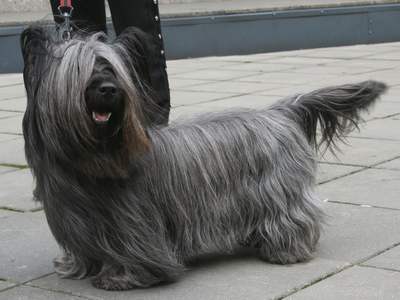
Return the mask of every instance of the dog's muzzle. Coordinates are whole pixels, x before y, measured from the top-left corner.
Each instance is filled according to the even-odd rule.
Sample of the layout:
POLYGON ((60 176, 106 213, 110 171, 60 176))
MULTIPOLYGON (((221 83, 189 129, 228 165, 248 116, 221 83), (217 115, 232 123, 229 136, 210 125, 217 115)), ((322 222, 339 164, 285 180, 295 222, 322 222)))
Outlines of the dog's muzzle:
POLYGON ((88 88, 86 92, 86 96, 87 106, 92 119, 96 125, 101 125, 103 126, 118 122, 122 112, 123 106, 123 93, 121 89, 117 85, 117 84, 111 81, 94 81, 88 88))

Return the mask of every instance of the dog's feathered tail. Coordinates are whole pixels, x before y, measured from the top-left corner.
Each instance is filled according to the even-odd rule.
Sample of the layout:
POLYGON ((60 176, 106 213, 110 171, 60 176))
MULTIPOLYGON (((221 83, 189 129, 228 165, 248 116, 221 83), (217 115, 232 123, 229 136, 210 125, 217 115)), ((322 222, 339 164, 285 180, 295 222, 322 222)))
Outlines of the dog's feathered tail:
POLYGON ((335 141, 340 140, 354 128, 358 128, 358 124, 361 120, 360 113, 367 110, 375 103, 379 96, 385 92, 387 87, 384 83, 373 81, 367 81, 355 84, 349 84, 325 88, 321 89, 289 99, 283 101, 288 111, 302 127, 310 143, 318 149, 322 144, 326 146, 325 150, 331 146, 336 147, 335 141), (319 123, 321 137, 317 137, 317 129, 319 123))

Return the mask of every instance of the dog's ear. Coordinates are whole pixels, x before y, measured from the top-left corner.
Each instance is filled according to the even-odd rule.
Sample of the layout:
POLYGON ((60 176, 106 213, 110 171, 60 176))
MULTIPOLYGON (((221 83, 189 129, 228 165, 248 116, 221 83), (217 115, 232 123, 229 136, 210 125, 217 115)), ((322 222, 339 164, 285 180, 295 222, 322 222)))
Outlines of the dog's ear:
POLYGON ((20 37, 20 44, 23 57, 25 64, 31 63, 30 59, 38 55, 43 53, 46 49, 46 45, 48 40, 48 37, 43 28, 37 27, 29 27, 23 31, 20 37))
POLYGON ((47 34, 43 28, 37 27, 29 27, 23 31, 20 37, 20 43, 22 54, 24 61, 24 69, 23 73, 25 86, 29 100, 33 94, 32 93, 35 89, 36 86, 40 84, 40 79, 46 64, 46 60, 48 56, 48 52, 47 47, 49 42, 49 38, 47 34))
POLYGON ((151 59, 155 57, 152 53, 151 41, 151 37, 139 29, 135 27, 128 27, 118 36, 114 43, 117 48, 117 50, 125 62, 130 68, 130 72, 134 71, 136 73, 131 75, 134 80, 138 80, 138 79, 146 81, 149 85, 151 80, 149 71, 150 69, 151 59))
POLYGON ((162 114, 162 112, 157 100, 159 96, 155 90, 155 88, 161 83, 153 81, 160 79, 153 71, 159 72, 159 62, 158 60, 160 56, 157 52, 157 40, 139 29, 135 27, 128 27, 117 38, 114 43, 116 50, 124 61, 130 73, 133 82, 138 91, 142 101, 141 106, 145 123, 151 124, 154 115, 162 114))

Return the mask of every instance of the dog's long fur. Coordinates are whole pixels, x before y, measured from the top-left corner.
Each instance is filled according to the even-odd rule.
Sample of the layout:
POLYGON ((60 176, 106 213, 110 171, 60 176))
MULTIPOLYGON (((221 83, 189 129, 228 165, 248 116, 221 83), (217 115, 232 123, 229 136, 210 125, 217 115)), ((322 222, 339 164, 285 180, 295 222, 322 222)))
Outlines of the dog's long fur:
POLYGON ((268 108, 258 110, 250 109, 208 114, 159 129, 145 125, 143 107, 143 89, 137 69, 139 41, 133 37, 137 32, 131 28, 113 43, 107 42, 101 33, 87 38, 77 37, 70 41, 61 43, 53 41, 42 29, 25 30, 21 38, 25 64, 24 76, 28 98, 28 105, 23 124, 27 159, 36 178, 36 198, 43 203, 49 226, 66 255, 55 261, 56 269, 61 276, 80 278, 91 275, 95 286, 106 289, 125 289, 150 286, 162 282, 173 280, 183 271, 188 260, 200 254, 214 252, 232 252, 243 245, 258 248, 261 258, 270 262, 286 264, 310 259, 319 237, 323 215, 317 204, 318 198, 314 192, 316 165, 315 153, 320 144, 329 145, 346 134, 358 124, 360 112, 367 109, 385 89, 385 84, 371 81, 322 89, 304 95, 287 98, 268 108), (85 91, 98 64, 106 64, 111 68, 124 93, 124 114, 116 134, 106 140, 98 140, 94 133, 96 129, 85 106, 85 91), (321 138, 317 137, 318 123, 321 130, 321 138))

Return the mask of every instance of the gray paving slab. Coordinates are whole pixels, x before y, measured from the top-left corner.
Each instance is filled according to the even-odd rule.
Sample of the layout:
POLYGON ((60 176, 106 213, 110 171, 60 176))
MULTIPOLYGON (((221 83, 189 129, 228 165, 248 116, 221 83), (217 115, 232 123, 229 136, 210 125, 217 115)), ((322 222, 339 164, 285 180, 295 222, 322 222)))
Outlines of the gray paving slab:
POLYGON ((386 163, 381 164, 375 167, 378 168, 391 169, 396 170, 400 170, 400 158, 398 159, 397 159, 390 161, 386 163))
POLYGON ((26 166, 27 164, 25 157, 24 150, 24 141, 22 137, 20 136, 14 135, 13 137, 15 138, 4 141, 1 142, 0 151, 0 164, 6 164, 19 165, 26 166))
POLYGON ((170 78, 169 83, 169 85, 170 89, 174 90, 176 89, 188 87, 200 84, 211 83, 215 81, 200 80, 196 79, 175 78, 170 78))
POLYGON ((196 104, 187 106, 181 106, 172 108, 170 119, 174 121, 180 120, 184 119, 188 117, 192 117, 200 115, 203 113, 215 112, 219 112, 228 110, 232 110, 243 107, 248 108, 254 108, 258 109, 266 107, 276 102, 277 97, 272 97, 256 95, 242 95, 244 96, 231 97, 226 99, 220 100, 213 100, 203 103, 196 104))
POLYGON ((1 134, 0 132, 0 143, 7 141, 14 140, 19 138, 21 137, 11 134, 1 134))
POLYGON ((397 157, 400 153, 400 143, 397 141, 385 141, 370 139, 350 138, 346 139, 347 144, 338 144, 341 152, 336 152, 335 156, 329 151, 325 152, 321 160, 334 163, 350 164, 364 166, 370 166, 397 157))
MULTIPOLYGON (((15 286, 17 284, 8 281, 0 280, 0 292, 5 289, 15 286)), ((0 293, 0 300, 2 296, 1 295, 0 293)))
POLYGON ((18 134, 22 134, 22 120, 23 116, 21 113, 20 115, 13 117, 12 117, 5 119, 0 119, 0 133, 7 133, 18 134))
POLYGON ((10 111, 4 111, 0 110, 0 119, 3 119, 16 116, 18 115, 18 113, 10 111))
POLYGON ((6 86, 19 84, 23 84, 23 78, 22 73, 18 73, 14 74, 0 74, 0 87, 6 86))
POLYGON ((238 61, 238 64, 234 64, 228 65, 221 67, 221 69, 228 70, 239 70, 252 71, 260 73, 270 72, 289 71, 296 69, 296 66, 285 64, 281 64, 270 62, 264 62, 266 63, 256 61, 246 62, 247 61, 242 62, 238 61))
POLYGON ((383 119, 372 120, 368 122, 360 127, 360 132, 355 131, 348 136, 354 137, 362 137, 376 139, 387 139, 400 141, 400 130, 399 132, 400 124, 400 115, 383 119))
POLYGON ((197 264, 176 283, 169 285, 142 290, 111 294, 91 287, 88 281, 64 280, 54 275, 35 280, 31 284, 49 289, 61 290, 89 297, 98 297, 102 299, 129 299, 186 299, 194 297, 198 299, 269 299, 287 294, 294 290, 305 286, 312 282, 335 272, 351 263, 368 257, 382 250, 399 241, 400 237, 396 234, 400 221, 400 212, 378 209, 370 209, 337 204, 325 203, 324 208, 329 216, 328 223, 325 227, 322 238, 314 259, 307 263, 288 266, 280 266, 267 264, 254 257, 240 256, 234 258, 223 256, 213 260, 205 260, 197 264), (380 227, 370 221, 379 219, 380 227))
POLYGON ((384 99, 388 99, 389 101, 393 101, 397 102, 400 101, 400 85, 395 85, 397 86, 391 86, 387 93, 385 94, 384 99))
POLYGON ((0 166, 0 175, 6 173, 18 170, 20 170, 15 168, 4 166, 0 166))
POLYGON ((377 71, 370 73, 366 73, 362 74, 352 75, 355 81, 359 81, 373 79, 379 80, 384 82, 390 86, 400 85, 400 80, 397 75, 399 70, 398 71, 398 67, 393 69, 387 70, 377 71))
POLYGON ((366 73, 370 73, 376 71, 384 69, 381 67, 378 69, 362 66, 356 66, 349 68, 345 68, 342 66, 338 66, 331 63, 328 65, 319 65, 310 67, 308 66, 302 68, 298 68, 291 71, 299 74, 316 74, 320 75, 320 74, 345 75, 362 74, 366 73))
POLYGON ((364 45, 357 45, 353 46, 335 47, 316 49, 309 55, 315 58, 322 58, 345 59, 352 59, 363 58, 368 57, 372 55, 377 54, 377 52, 384 53, 386 49, 374 49, 364 45))
POLYGON ((255 299, 271 299, 298 287, 305 285, 309 281, 317 279, 336 270, 336 263, 328 260, 316 259, 308 263, 291 266, 280 266, 268 264, 254 257, 238 257, 234 259, 230 258, 220 259, 210 262, 206 262, 185 273, 176 283, 147 289, 141 289, 123 292, 107 292, 93 288, 87 280, 81 281, 61 279, 54 275, 33 281, 31 284, 45 288, 67 291, 76 295, 99 299, 142 299, 151 300, 155 299, 176 300, 180 299, 184 300, 193 298, 198 299, 255 299))
POLYGON ((382 101, 378 103, 377 104, 377 105, 370 110, 370 113, 366 114, 363 116, 364 120, 368 121, 377 118, 386 118, 395 114, 399 114, 400 116, 400 101, 398 102, 390 102, 382 101))
MULTIPOLYGON (((350 63, 349 60, 343 60, 335 61, 331 63, 327 63, 326 66, 334 66, 341 67, 344 69, 348 68, 351 63, 351 67, 366 67, 378 70, 381 69, 392 69, 396 67, 400 66, 400 62, 397 62, 381 60, 368 59, 368 57, 364 57, 366 58, 355 59, 351 59, 350 63)), ((387 44, 379 44, 383 46, 381 47, 386 47, 388 51, 389 50, 392 49, 397 49, 392 46, 390 46, 387 44)))
MULTIPOLYGON (((194 91, 213 92, 226 91, 237 94, 254 93, 283 87, 285 85, 282 83, 274 83, 258 81, 253 82, 250 80, 246 82, 244 81, 222 81, 209 84, 203 84, 190 87, 186 90, 194 91)), ((258 75, 263 77, 263 74, 258 75)))
MULTIPOLYGON (((168 74, 175 73, 180 73, 176 71, 192 71, 208 69, 214 69, 235 63, 238 63, 235 61, 230 61, 223 58, 219 59, 219 57, 206 57, 202 58, 188 59, 170 60, 166 61, 168 74)), ((252 57, 254 56, 249 56, 252 57)))
POLYGON ((25 89, 23 85, 14 85, 10 86, 6 86, 0 87, 0 101, 8 99, 21 97, 25 97, 26 94, 25 89))
POLYGON ((319 183, 328 181, 351 173, 362 169, 362 167, 356 167, 337 164, 333 164, 320 163, 318 166, 317 180, 319 183))
MULTIPOLYGON (((202 62, 206 61, 211 63, 210 67, 212 67, 217 63, 219 63, 224 62, 225 64, 220 66, 226 66, 230 64, 245 63, 261 63, 265 62, 267 58, 273 59, 274 58, 285 56, 288 52, 271 52, 269 53, 262 53, 251 55, 242 55, 220 56, 215 56, 196 59, 194 60, 198 62, 202 62)), ((290 53, 294 53, 296 51, 290 51, 290 53)))
POLYGON ((34 188, 33 178, 31 173, 29 169, 25 169, 23 170, 19 170, 14 172, 10 172, 0 175, 0 207, 24 211, 38 210, 41 206, 33 200, 32 192, 34 188))
POLYGON ((378 268, 390 269, 400 271, 400 246, 397 246, 363 263, 363 265, 368 266, 372 266, 378 268))
POLYGON ((6 100, 0 101, 0 110, 16 112, 25 112, 26 108, 26 97, 21 97, 23 98, 19 98, 8 100, 6 100))
POLYGON ((308 66, 309 67, 315 67, 319 65, 331 64, 334 63, 341 62, 341 59, 331 58, 326 58, 314 57, 313 53, 315 53, 315 50, 310 50, 305 53, 298 55, 294 53, 290 52, 287 56, 282 56, 280 51, 280 57, 274 57, 271 59, 267 58, 262 62, 271 62, 279 64, 293 65, 297 67, 301 66, 302 67, 308 66))
POLYGON ((183 105, 190 105, 205 102, 213 101, 219 99, 223 99, 238 95, 234 93, 224 92, 197 92, 189 91, 175 90, 171 90, 171 103, 172 107, 183 105))
POLYGON ((382 53, 373 54, 368 56, 368 59, 385 60, 389 60, 400 61, 400 55, 397 51, 393 49, 393 51, 389 51, 389 52, 386 51, 382 53))
POLYGON ((0 225, 0 278, 6 279, 15 282, 25 282, 53 272, 52 260, 59 254, 59 250, 54 239, 51 234, 49 229, 43 212, 35 212, 33 213, 17 213, 8 217, 2 218, 0 225))
POLYGON ((237 79, 234 81, 250 81, 268 83, 278 83, 288 87, 302 85, 309 91, 313 91, 315 83, 321 82, 334 79, 338 76, 334 75, 326 74, 301 74, 288 71, 284 72, 275 72, 258 74, 237 79))
MULTIPOLYGON (((5 209, 0 209, 0 221, 4 218, 14 215, 19 214, 19 212, 17 212, 5 209)), ((1 277, 0 279, 1 281, 1 277)))
POLYGON ((202 114, 207 113, 211 111, 215 112, 224 110, 226 108, 222 107, 218 108, 211 107, 211 103, 207 103, 205 104, 198 104, 187 106, 181 106, 173 108, 172 108, 170 116, 170 123, 175 122, 180 122, 189 118, 197 117, 201 117, 202 114))
MULTIPOLYGON (((338 83, 326 82, 319 82, 318 76, 314 76, 316 77, 312 79, 309 79, 309 83, 305 84, 292 84, 290 81, 289 84, 285 86, 272 89, 259 92, 257 92, 257 94, 264 95, 273 95, 281 97, 291 96, 292 95, 299 94, 308 93, 313 91, 324 87, 336 85, 338 83)), ((340 84, 345 83, 349 83, 342 79, 340 84)))
MULTIPOLYGON (((398 233, 398 229, 400 225, 400 212, 396 210, 381 209, 331 203, 325 203, 324 210, 327 216, 326 221, 322 235, 315 257, 350 263, 354 264, 366 259, 400 242, 400 237, 398 233)), ((330 199, 333 193, 323 193, 323 190, 317 190, 318 194, 323 200, 327 195, 330 199)), ((340 187, 339 181, 336 187, 340 187)), ((338 263, 339 266, 344 264, 338 263)))
POLYGON ((243 107, 248 108, 262 109, 267 107, 277 102, 281 98, 272 96, 265 96, 253 94, 246 94, 239 96, 233 97, 226 99, 218 100, 207 103, 199 104, 196 106, 203 106, 205 107, 210 106, 210 112, 214 108, 218 107, 223 109, 223 108, 227 109, 234 108, 239 108, 243 107))
POLYGON ((256 72, 252 71, 232 70, 214 69, 215 67, 211 69, 197 70, 192 72, 183 74, 181 75, 178 74, 173 76, 175 78, 198 79, 201 80, 231 80, 236 78, 240 78, 256 74, 256 72))
POLYGON ((329 200, 362 205, 369 205, 381 207, 400 209, 400 172, 391 170, 377 169, 369 169, 358 173, 350 175, 328 183, 321 185, 319 189, 324 198, 328 198, 329 200))
POLYGON ((400 285, 398 284, 400 280, 400 272, 398 272, 355 266, 336 275, 309 287, 285 299, 296 300, 304 299, 305 300, 319 299, 330 300, 352 300, 357 299, 370 300, 381 299, 379 300, 400 299, 400 285))
POLYGON ((50 291, 45 290, 33 287, 24 286, 20 286, 0 293, 0 300, 9 300, 13 299, 24 300, 70 300, 68 299, 77 300, 81 300, 83 299, 72 295, 58 292, 50 291))

